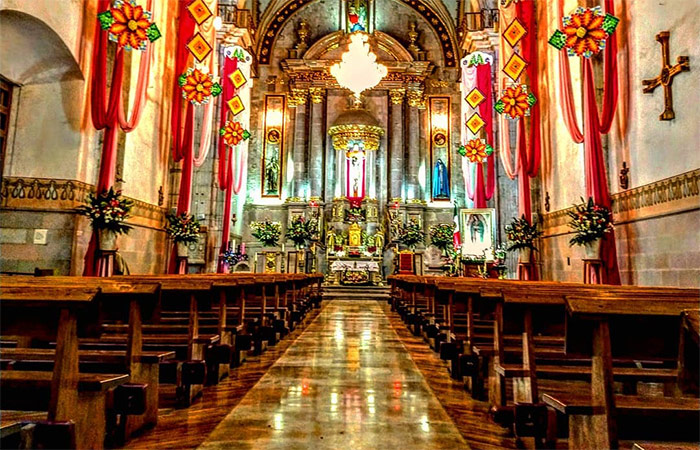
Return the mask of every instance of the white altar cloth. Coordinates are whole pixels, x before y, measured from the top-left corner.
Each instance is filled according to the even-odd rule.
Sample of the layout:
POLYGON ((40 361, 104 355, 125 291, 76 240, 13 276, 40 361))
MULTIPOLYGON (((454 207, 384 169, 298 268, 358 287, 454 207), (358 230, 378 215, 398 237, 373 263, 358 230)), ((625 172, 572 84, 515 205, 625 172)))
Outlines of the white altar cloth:
POLYGON ((330 268, 333 272, 344 271, 360 271, 379 272, 379 264, 375 261, 363 261, 341 260, 337 260, 332 263, 330 268))

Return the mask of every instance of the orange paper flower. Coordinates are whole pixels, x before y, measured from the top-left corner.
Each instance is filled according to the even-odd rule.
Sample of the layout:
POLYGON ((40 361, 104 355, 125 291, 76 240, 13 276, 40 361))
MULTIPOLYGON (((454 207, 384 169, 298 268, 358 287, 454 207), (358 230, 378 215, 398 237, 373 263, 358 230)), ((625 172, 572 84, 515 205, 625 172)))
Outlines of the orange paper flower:
POLYGON ((204 73, 198 69, 189 68, 187 72, 180 77, 180 84, 182 88, 184 98, 189 101, 195 104, 207 104, 211 96, 214 85, 211 75, 204 73))
POLYGON ((585 8, 577 11, 566 18, 564 26, 562 30, 565 36, 566 47, 579 56, 588 56, 599 53, 604 47, 604 43, 609 34, 603 29, 603 25, 605 17, 600 13, 599 9, 591 8, 585 8))
POLYGON ((250 134, 248 131, 243 128, 240 122, 236 122, 228 121, 225 126, 220 130, 220 134, 226 145, 231 146, 237 146, 240 142, 249 138, 250 134))
POLYGON ((468 158, 470 162, 475 163, 479 163, 488 157, 487 151, 487 147, 485 143, 480 139, 471 139, 464 147, 464 156, 468 158))
POLYGON ((501 99, 500 99, 503 103, 503 112, 514 119, 523 117, 529 109, 528 94, 522 89, 522 85, 515 86, 506 88, 501 99))
POLYGON ((120 2, 115 2, 115 7, 111 8, 110 11, 113 21, 109 29, 110 37, 117 42, 119 46, 129 49, 135 49, 144 50, 146 46, 146 42, 149 41, 148 30, 152 24, 150 20, 150 14, 141 7, 128 0, 120 2))

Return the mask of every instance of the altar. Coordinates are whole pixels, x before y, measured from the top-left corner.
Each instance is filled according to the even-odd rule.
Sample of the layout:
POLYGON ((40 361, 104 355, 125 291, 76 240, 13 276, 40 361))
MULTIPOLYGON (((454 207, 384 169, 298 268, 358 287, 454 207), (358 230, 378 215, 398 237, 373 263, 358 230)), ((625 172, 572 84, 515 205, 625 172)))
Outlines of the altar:
POLYGON ((329 266, 330 278, 333 285, 381 285, 382 279, 380 266, 377 261, 370 259, 338 259, 331 262, 329 266))

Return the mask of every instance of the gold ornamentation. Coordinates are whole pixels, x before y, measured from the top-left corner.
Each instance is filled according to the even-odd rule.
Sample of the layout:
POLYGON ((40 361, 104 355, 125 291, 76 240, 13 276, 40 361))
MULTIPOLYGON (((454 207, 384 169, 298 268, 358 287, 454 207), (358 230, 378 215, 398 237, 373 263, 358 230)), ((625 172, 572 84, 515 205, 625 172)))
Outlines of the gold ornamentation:
POLYGON ((390 97, 392 105, 393 104, 398 105, 403 103, 406 91, 405 89, 401 88, 397 89, 391 89, 389 92, 390 97))
POLYGON ((292 88, 289 94, 288 99, 288 103, 290 107, 295 107, 300 105, 304 105, 306 104, 309 92, 306 89, 292 88))
POLYGON ((407 48, 415 57, 421 50, 416 43, 419 34, 416 29, 417 25, 415 22, 410 22, 410 29, 408 35, 409 44, 407 48))
POLYGON ((407 101, 409 106, 412 107, 425 108, 425 99, 423 90, 414 89, 410 89, 407 93, 407 101))
POLYGON ((322 103, 325 95, 325 89, 321 88, 309 88, 309 95, 311 99, 312 103, 322 103))
POLYGON ((351 141, 362 141, 364 145, 364 150, 375 150, 379 149, 380 137, 384 134, 384 130, 380 127, 369 125, 358 124, 356 125, 337 125, 330 128, 328 133, 331 135, 334 149, 339 150, 348 150, 351 141))
POLYGON ((302 19, 297 30, 298 43, 297 43, 295 48, 303 52, 308 48, 308 40, 310 32, 308 23, 302 19))
POLYGON ((672 88, 673 78, 680 73, 686 71, 690 71, 689 56, 678 56, 676 65, 671 66, 669 59, 670 50, 669 49, 669 42, 670 34, 667 30, 656 35, 656 40, 661 44, 662 50, 662 69, 660 75, 652 79, 642 81, 643 87, 643 93, 652 93, 658 85, 662 85, 664 89, 664 110, 658 119, 663 121, 668 120, 672 120, 676 117, 673 109, 672 88))

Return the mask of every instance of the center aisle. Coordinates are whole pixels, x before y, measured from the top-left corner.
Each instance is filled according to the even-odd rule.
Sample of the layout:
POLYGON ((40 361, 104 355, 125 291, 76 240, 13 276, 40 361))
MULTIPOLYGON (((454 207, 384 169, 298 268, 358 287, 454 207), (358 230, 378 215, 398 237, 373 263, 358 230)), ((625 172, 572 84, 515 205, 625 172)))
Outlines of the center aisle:
POLYGON ((199 449, 240 448, 270 449, 343 448, 360 449, 365 448, 468 449, 467 444, 432 392, 393 329, 380 304, 375 301, 335 300, 326 303, 318 316, 202 444, 199 449))

